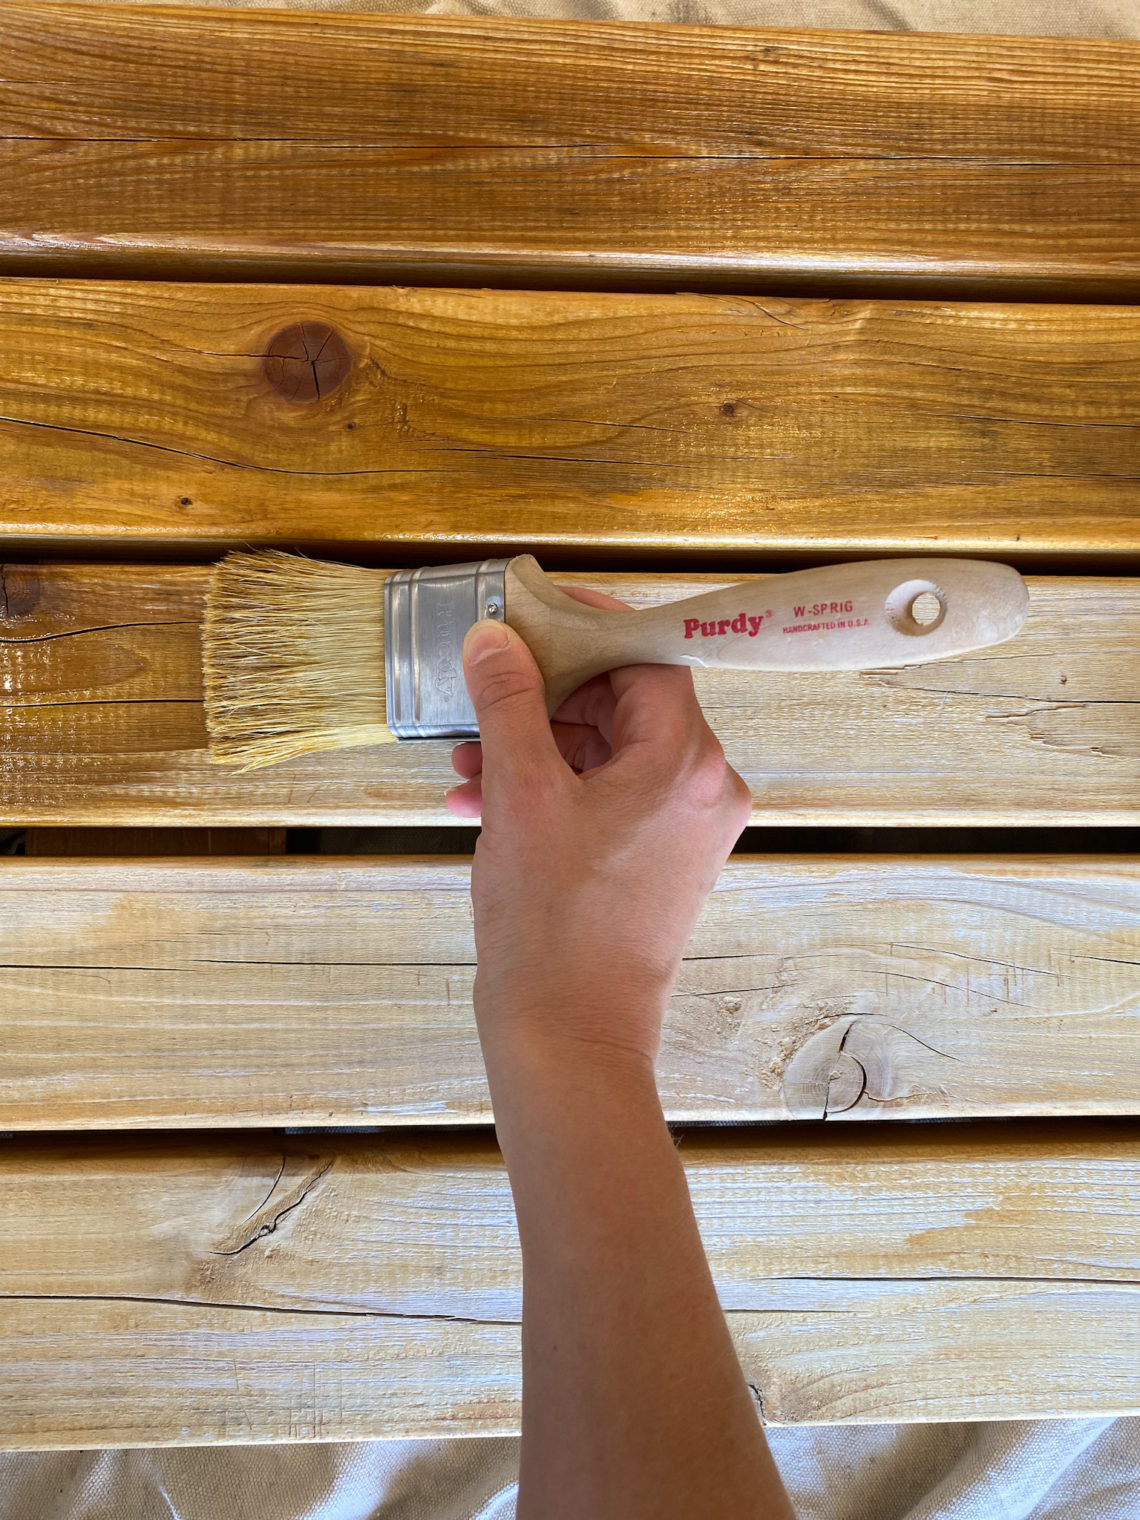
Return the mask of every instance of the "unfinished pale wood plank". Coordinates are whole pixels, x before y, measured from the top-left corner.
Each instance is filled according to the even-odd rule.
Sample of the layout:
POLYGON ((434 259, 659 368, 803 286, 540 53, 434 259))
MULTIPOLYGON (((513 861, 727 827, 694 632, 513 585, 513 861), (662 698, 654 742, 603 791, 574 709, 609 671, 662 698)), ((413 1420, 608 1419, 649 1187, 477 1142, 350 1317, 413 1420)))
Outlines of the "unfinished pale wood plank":
POLYGON ((222 550, 234 543, 465 548, 478 555, 556 546, 700 556, 927 551, 1064 557, 1067 562, 1140 553, 1140 313, 1136 308, 655 295, 212 285, 11 279, 0 284, 0 531, 37 554, 47 545, 88 551, 93 542, 222 550), (299 324, 312 355, 322 354, 317 395, 310 364, 267 358, 299 324))
MULTIPOLYGON (((150 1297, 185 1303, 447 1315, 507 1319, 518 1315, 521 1284, 511 1191, 493 1135, 416 1132, 410 1135, 118 1137, 5 1142, 0 1150, 0 1195, 6 1227, 0 1251, 0 1294, 150 1297)), ((754 1280, 1024 1279, 1139 1284, 1140 1134, 1132 1124, 1102 1120, 1050 1126, 1039 1124, 882 1125, 871 1143, 815 1124, 793 1132, 739 1127, 684 1131, 679 1139, 694 1207, 725 1308, 746 1308, 743 1296, 754 1280)))
MULTIPOLYGON (((430 1316, 185 1308, 173 1304, 16 1301, 2 1309, 5 1381, 0 1395, 0 1426, 8 1449, 35 1449, 519 1435, 521 1414, 520 1333, 518 1323, 453 1323, 430 1316)), ((736 1350, 770 1425, 1113 1416, 1140 1410, 1136 1376, 1140 1290, 1125 1285, 829 1282, 756 1287, 757 1310, 725 1313, 736 1350)))
MULTIPOLYGON (((6 1225, 0 1252, 0 1433, 9 1448, 476 1433, 517 1429, 521 1269, 509 1180, 490 1138, 420 1136, 413 1140, 340 1137, 316 1147, 311 1138, 137 1146, 124 1141, 6 1146, 0 1157, 0 1193, 6 1225)), ((1072 1126, 1060 1137, 1036 1127, 883 1128, 873 1153, 819 1131, 790 1139, 740 1130, 682 1136, 682 1153, 695 1212, 743 1366, 768 1418, 779 1422, 1014 1417, 1136 1410, 1140 1406, 1137 1229, 1139 1143, 1132 1129, 1099 1124, 1072 1126)))
MULTIPOLYGON (((0 862, 0 999, 5 1011, 0 1127, 45 1129, 168 1125, 411 1124, 490 1123, 492 1114, 470 998, 475 965, 467 859, 291 858, 268 861, 0 862)), ((1140 858, 736 857, 730 859, 698 920, 665 1021, 656 1078, 670 1121, 1140 1113, 1140 858)))
MULTIPOLYGON (((1140 774, 1140 585, 1131 579, 1029 577, 1030 615, 1016 639, 970 657, 893 670, 813 674, 695 671, 697 695, 729 758, 754 791, 754 824, 1135 824, 1140 774)), ((310 756, 244 776, 208 762, 202 713, 199 628, 206 569, 200 567, 66 566, 11 566, 3 572, 6 614, 0 621, 0 808, 8 821, 35 824, 258 826, 361 824, 454 825, 443 795, 454 779, 448 742, 420 741, 310 756)), ((636 607, 693 594, 730 582, 734 577, 559 573, 561 583, 596 585, 636 607)))
POLYGON ((1072 292, 1133 300, 1140 287, 1140 44, 1092 40, 875 34, 603 22, 73 6, 9 1, 0 17, 4 257, 10 272, 303 279, 317 265, 328 279, 422 279, 426 272, 481 283, 505 277, 549 287, 551 280, 810 283, 875 281, 904 288, 948 280, 989 293, 1019 285, 1033 298, 1072 292))

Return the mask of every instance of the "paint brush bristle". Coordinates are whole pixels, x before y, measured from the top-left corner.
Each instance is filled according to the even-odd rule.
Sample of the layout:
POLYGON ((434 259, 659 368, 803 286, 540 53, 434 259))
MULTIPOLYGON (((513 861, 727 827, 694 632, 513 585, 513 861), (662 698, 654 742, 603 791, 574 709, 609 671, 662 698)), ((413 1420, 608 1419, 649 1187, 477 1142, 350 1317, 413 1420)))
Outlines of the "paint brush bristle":
POLYGON ((317 560, 276 550, 232 552, 214 567, 206 596, 203 654, 206 717, 211 759, 248 771, 314 751, 395 741, 385 719, 384 572, 317 560))

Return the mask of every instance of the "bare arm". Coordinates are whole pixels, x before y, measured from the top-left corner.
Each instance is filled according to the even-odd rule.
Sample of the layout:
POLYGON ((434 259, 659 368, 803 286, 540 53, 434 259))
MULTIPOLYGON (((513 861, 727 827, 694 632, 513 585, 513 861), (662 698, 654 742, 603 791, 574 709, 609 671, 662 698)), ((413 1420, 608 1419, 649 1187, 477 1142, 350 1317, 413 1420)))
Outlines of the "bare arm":
POLYGON ((552 1061, 545 1051, 529 1057, 516 1052, 491 1053, 488 1065, 498 1138, 507 1164, 517 1212, 524 1267, 522 1448, 518 1516, 522 1520, 788 1520, 793 1517, 730 1338, 701 1243, 679 1154, 665 1124, 651 1068, 617 1062, 552 1061))
MULTIPOLYGON (((465 668, 483 742, 458 746, 453 763, 465 782, 448 794, 454 813, 483 819, 472 879, 478 966, 474 1001, 499 1138, 513 1191, 523 1258, 523 1404, 518 1520, 794 1520, 719 1304, 695 1220, 683 1169, 663 1117, 653 1073, 664 1010, 695 919, 749 813, 750 798, 701 715, 687 668, 632 666, 589 682, 548 722, 539 674, 523 642, 512 634, 508 644, 465 668)), ((612 599, 582 590, 580 600, 618 607, 612 599)))

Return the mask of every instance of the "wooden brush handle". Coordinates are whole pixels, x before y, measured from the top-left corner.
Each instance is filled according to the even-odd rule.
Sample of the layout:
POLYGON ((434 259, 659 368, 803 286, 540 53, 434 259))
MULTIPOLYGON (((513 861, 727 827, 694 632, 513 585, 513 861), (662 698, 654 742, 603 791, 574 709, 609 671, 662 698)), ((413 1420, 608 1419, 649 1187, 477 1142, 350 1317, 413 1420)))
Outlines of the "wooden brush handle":
POLYGON ((506 569, 505 620, 526 639, 545 678, 550 713, 584 681, 601 672, 637 662, 765 670, 853 670, 920 663, 956 656, 1009 639, 1022 627, 1029 603, 1023 578, 1011 567, 993 562, 943 558, 890 559, 825 566, 735 584, 701 595, 634 612, 586 607, 557 588, 531 555, 512 558, 506 569))

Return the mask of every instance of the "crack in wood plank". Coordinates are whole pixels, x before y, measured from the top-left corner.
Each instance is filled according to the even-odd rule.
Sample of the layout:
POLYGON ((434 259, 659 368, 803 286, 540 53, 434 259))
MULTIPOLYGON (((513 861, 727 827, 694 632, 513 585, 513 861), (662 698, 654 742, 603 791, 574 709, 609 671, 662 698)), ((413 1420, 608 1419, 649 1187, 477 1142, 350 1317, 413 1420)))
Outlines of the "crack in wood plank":
MULTIPOLYGON (((259 1241, 275 1233, 281 1221, 301 1206, 335 1165, 335 1157, 326 1163, 307 1184, 299 1197, 284 1207, 269 1221, 264 1224, 247 1240, 232 1250, 212 1250, 210 1255, 232 1257, 241 1254, 259 1241)), ((271 1196, 278 1183, 275 1183, 268 1196, 271 1196)))

